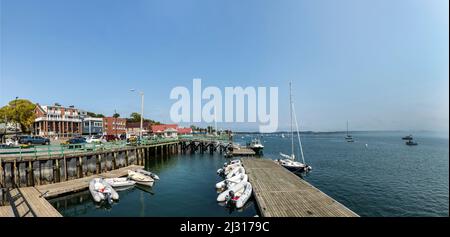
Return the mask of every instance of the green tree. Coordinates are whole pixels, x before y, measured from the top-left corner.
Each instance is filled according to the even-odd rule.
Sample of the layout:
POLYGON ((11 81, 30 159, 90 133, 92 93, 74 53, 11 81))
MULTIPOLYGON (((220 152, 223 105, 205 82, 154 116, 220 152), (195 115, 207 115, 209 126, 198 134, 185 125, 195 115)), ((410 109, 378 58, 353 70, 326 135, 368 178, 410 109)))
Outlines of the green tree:
POLYGON ((114 113, 113 116, 115 118, 119 118, 120 116, 120 114, 118 113, 114 113))
POLYGON ((133 112, 130 116, 130 121, 133 122, 140 122, 141 118, 141 115, 139 113, 135 112, 133 112))
POLYGON ((25 99, 17 99, 10 101, 7 105, 0 108, 0 118, 5 119, 9 122, 17 123, 20 127, 22 132, 29 132, 34 121, 35 117, 35 112, 34 112, 36 105, 30 101, 25 99))

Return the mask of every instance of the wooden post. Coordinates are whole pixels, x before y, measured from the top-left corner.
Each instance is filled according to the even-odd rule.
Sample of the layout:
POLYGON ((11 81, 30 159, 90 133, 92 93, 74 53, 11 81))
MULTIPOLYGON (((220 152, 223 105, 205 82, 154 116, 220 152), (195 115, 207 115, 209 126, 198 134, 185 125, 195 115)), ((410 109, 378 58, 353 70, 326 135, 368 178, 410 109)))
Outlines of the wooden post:
POLYGON ((65 180, 66 182, 68 179, 68 173, 67 160, 65 154, 63 157, 64 162, 65 180))
POLYGON ((56 164, 56 170, 54 171, 57 171, 53 173, 55 173, 54 179, 54 182, 61 182, 60 177, 60 170, 59 159, 57 159, 55 160, 56 164))
POLYGON ((19 186, 20 188, 20 182, 18 185, 17 180, 18 173, 17 169, 16 160, 14 160, 12 173, 13 177, 13 184, 19 186))
POLYGON ((154 154, 155 152, 154 156, 156 159, 157 155, 157 147, 156 146, 152 147, 154 148, 154 154))
POLYGON ((96 174, 102 173, 101 172, 101 154, 98 154, 96 157, 96 174))
POLYGON ((41 161, 38 160, 38 164, 39 174, 38 185, 41 185, 42 183, 42 178, 41 165, 41 161))
POLYGON ((79 173, 78 178, 82 178, 83 176, 83 168, 82 164, 83 165, 82 161, 82 157, 80 155, 78 158, 79 163, 78 161, 79 165, 79 173))
POLYGON ((113 165, 112 164, 113 167, 112 168, 113 170, 116 169, 117 166, 116 161, 117 157, 117 153, 115 150, 113 153, 113 163, 112 161, 113 165))
POLYGON ((125 155, 125 166, 128 166, 128 162, 129 150, 126 150, 125 155))
POLYGON ((0 157, 0 187, 4 187, 5 186, 4 181, 4 174, 2 160, 0 157))
POLYGON ((28 167, 27 171, 28 169, 27 180, 27 186, 34 186, 34 181, 33 168, 31 160, 29 160, 28 163, 28 167))

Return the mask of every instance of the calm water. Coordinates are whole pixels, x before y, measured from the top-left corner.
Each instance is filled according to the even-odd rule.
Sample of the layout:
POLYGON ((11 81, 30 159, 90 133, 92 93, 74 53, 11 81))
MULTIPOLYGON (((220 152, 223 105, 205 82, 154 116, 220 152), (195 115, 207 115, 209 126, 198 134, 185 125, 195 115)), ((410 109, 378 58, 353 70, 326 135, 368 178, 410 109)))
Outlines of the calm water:
MULTIPOLYGON (((419 146, 410 147, 405 145, 401 137, 408 134, 396 133, 367 132, 369 133, 354 133, 355 143, 347 143, 343 138, 345 134, 318 134, 302 135, 306 160, 313 168, 312 172, 304 178, 312 184, 362 216, 449 216, 449 154, 448 137, 428 133, 414 134, 419 146)), ((92 202, 89 192, 85 192, 52 200, 51 203, 65 216, 253 216, 258 213, 252 201, 243 211, 233 211, 219 205, 215 200, 217 195, 213 185, 220 180, 216 174, 216 169, 227 160, 218 155, 182 155, 164 159, 148 164, 149 169, 159 174, 161 179, 152 189, 144 191, 136 188, 120 192, 120 202, 108 208, 98 207, 92 202)), ((267 135, 261 139, 265 146, 264 155, 269 158, 279 158, 279 152, 290 153, 290 140, 286 135, 284 139, 277 135, 267 135)), ((249 135, 240 135, 234 140, 244 143, 253 137, 249 135)))

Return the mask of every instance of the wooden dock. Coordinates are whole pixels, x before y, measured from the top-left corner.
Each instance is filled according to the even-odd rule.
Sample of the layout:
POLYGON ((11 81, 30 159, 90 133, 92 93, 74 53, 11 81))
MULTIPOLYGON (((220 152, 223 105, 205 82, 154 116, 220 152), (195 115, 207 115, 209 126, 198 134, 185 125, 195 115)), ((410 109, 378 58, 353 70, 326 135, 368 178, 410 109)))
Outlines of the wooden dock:
POLYGON ((231 153, 231 155, 235 157, 236 156, 254 156, 256 155, 255 151, 249 148, 243 147, 242 147, 238 149, 233 149, 231 153))
POLYGON ((253 192, 262 217, 358 217, 358 215, 310 184, 271 160, 265 159, 247 158, 249 159, 241 159, 248 175, 253 188, 253 192))
POLYGON ((73 180, 33 187, 16 188, 11 190, 10 194, 13 200, 13 206, 0 206, 0 217, 61 217, 61 214, 45 199, 62 195, 87 189, 89 185, 89 181, 93 178, 99 177, 106 178, 110 178, 126 176, 129 170, 135 170, 143 167, 144 166, 132 165, 121 168, 104 173, 73 180))
POLYGON ((47 198, 51 198, 70 193, 81 191, 87 189, 89 185, 91 179, 100 177, 103 178, 113 178, 125 176, 128 174, 128 170, 134 170, 143 168, 143 166, 133 165, 121 168, 97 175, 93 175, 86 177, 72 180, 63 182, 37 186, 35 188, 47 198))

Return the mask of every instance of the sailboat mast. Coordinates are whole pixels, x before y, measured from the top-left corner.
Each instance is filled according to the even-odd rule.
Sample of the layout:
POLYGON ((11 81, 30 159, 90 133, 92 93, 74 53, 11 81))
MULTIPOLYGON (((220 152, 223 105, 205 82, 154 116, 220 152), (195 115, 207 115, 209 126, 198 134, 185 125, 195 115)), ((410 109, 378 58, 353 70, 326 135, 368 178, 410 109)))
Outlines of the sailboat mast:
POLYGON ((290 102, 290 121, 291 137, 291 157, 294 157, 294 146, 293 129, 292 112, 292 93, 291 82, 289 82, 289 92, 290 98, 289 96, 290 102))
POLYGON ((348 138, 348 119, 347 121, 347 132, 346 133, 348 138))

